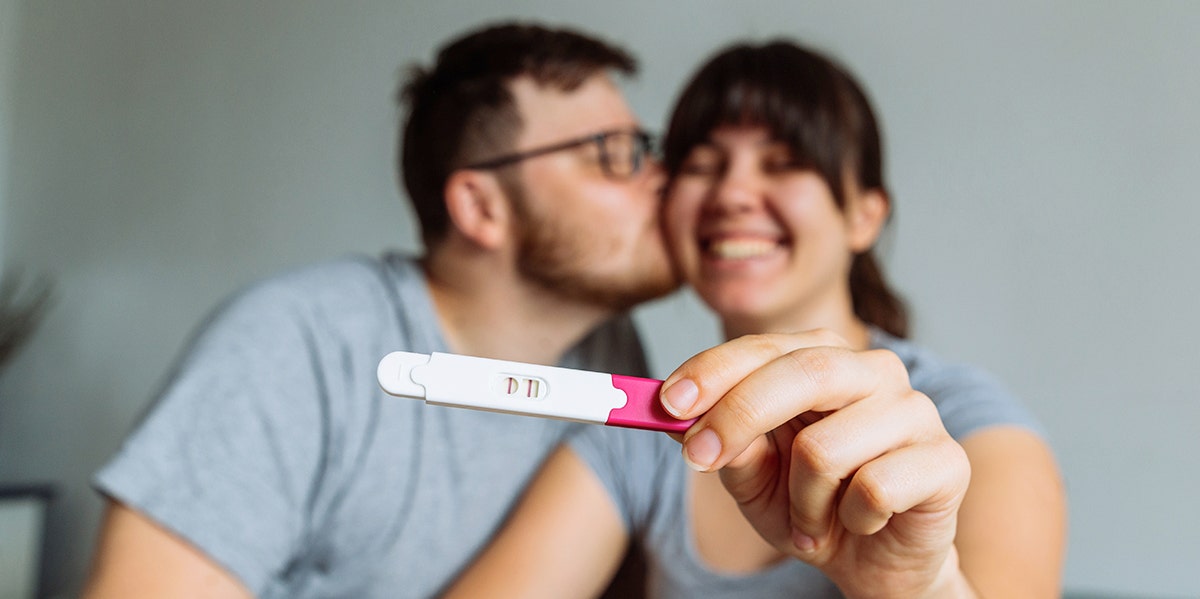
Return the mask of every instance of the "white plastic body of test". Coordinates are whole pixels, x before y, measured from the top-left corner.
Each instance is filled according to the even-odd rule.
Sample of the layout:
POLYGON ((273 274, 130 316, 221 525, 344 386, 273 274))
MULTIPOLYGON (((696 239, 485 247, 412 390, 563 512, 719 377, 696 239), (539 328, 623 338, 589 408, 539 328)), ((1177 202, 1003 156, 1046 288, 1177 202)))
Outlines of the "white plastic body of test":
POLYGON ((428 403, 518 414, 529 414, 566 420, 604 424, 612 410, 624 407, 628 399, 624 391, 614 388, 610 374, 436 352, 429 354, 406 352, 392 352, 383 358, 378 367, 378 380, 385 393, 424 400, 428 403))

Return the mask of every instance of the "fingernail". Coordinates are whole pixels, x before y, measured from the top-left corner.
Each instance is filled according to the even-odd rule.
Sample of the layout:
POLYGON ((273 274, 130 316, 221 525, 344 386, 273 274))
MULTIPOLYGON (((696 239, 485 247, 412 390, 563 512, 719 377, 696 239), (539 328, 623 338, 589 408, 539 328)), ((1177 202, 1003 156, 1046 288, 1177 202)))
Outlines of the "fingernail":
POLYGON ((707 471, 720 455, 721 451, 721 441, 713 430, 705 428, 694 435, 684 443, 684 457, 690 467, 698 471, 707 471))
POLYGON ((803 553, 813 553, 816 549, 816 542, 814 538, 805 534, 797 529, 793 529, 792 534, 792 541, 794 546, 803 553))
POLYGON ((675 382, 662 391, 662 399, 666 410, 674 416, 679 417, 695 404, 698 398, 698 386, 691 380, 686 378, 675 382))

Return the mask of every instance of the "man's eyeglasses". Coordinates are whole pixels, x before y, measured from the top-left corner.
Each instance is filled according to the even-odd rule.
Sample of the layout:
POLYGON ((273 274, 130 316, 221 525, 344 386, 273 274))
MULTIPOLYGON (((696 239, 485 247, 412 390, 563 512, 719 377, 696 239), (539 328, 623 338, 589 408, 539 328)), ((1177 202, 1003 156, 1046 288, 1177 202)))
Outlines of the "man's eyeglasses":
POLYGON ((600 164, 606 176, 615 179, 628 179, 639 173, 645 165, 646 157, 653 153, 653 138, 649 133, 639 130, 611 130, 569 140, 535 149, 507 155, 467 165, 465 168, 482 170, 498 168, 511 165, 524 160, 589 144, 596 144, 599 151, 600 164))

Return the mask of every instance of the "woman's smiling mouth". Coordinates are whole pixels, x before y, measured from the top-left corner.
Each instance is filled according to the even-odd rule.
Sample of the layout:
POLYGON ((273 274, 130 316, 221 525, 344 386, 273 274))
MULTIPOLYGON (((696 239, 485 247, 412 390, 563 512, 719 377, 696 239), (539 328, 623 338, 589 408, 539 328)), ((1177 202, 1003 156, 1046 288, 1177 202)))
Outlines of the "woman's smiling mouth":
POLYGON ((781 240, 758 237, 722 237, 702 241, 701 245, 705 255, 713 258, 727 260, 742 260, 762 257, 770 254, 781 248, 783 244, 781 240))

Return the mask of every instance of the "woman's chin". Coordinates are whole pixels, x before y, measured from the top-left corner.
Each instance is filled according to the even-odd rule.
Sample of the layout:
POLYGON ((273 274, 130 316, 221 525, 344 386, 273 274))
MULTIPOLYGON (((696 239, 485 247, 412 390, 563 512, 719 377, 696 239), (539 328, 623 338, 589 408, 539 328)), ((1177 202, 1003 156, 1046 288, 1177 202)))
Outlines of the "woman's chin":
POLYGON ((700 297, 723 321, 749 323, 762 321, 767 318, 768 311, 762 302, 762 294, 744 293, 707 293, 700 291, 700 297))

